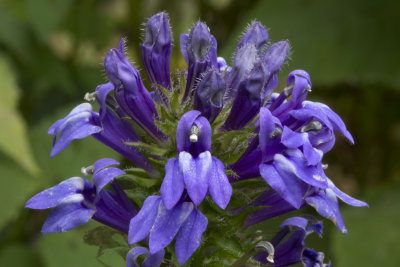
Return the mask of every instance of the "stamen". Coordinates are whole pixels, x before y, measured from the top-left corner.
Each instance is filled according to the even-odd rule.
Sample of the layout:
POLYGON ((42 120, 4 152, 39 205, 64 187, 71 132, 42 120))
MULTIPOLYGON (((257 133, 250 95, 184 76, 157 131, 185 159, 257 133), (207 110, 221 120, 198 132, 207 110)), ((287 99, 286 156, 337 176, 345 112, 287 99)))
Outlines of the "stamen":
POLYGON ((92 175, 94 170, 94 167, 95 166, 91 165, 87 167, 82 167, 81 169, 81 173, 86 176, 92 175))
POLYGON ((318 121, 311 121, 311 122, 301 128, 301 132, 303 132, 318 131, 322 129, 322 124, 318 121))
POLYGON ((196 143, 198 141, 198 137, 200 134, 200 128, 195 125, 194 124, 191 128, 190 132, 190 136, 189 138, 192 143, 196 143))
POLYGON ((275 138, 282 135, 282 129, 278 127, 275 127, 274 131, 275 132, 271 133, 270 137, 273 138, 275 138))
POLYGON ((328 164, 322 164, 322 167, 324 170, 328 168, 328 164))
POLYGON ((283 91, 286 97, 289 97, 292 93, 294 86, 293 84, 289 86, 284 88, 283 91))
POLYGON ((274 263, 274 256, 275 250, 273 245, 269 242, 265 241, 262 241, 258 243, 255 248, 257 250, 255 251, 264 252, 268 252, 268 257, 266 258, 268 262, 273 263, 274 263))
POLYGON ((87 92, 84 97, 84 101, 85 99, 86 101, 91 102, 96 100, 97 92, 87 93, 89 92, 87 92))

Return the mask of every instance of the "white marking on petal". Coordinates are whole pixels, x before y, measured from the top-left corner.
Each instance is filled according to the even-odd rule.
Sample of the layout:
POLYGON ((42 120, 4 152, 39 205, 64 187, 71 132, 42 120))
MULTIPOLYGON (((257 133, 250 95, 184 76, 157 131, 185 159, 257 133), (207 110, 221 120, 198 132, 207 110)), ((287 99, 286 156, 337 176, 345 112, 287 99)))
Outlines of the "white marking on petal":
POLYGON ((61 200, 60 200, 59 204, 64 204, 79 203, 83 201, 84 200, 84 196, 81 194, 73 194, 71 195, 70 195, 61 200))

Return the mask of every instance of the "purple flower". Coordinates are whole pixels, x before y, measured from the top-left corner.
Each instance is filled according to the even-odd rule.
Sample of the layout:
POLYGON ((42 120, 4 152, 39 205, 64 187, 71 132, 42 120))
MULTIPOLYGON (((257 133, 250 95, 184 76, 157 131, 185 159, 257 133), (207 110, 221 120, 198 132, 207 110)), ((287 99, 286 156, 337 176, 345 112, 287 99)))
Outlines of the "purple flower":
POLYGON ((270 264, 273 266, 287 266, 301 262, 308 267, 321 266, 327 266, 323 264, 324 254, 321 252, 316 253, 313 249, 306 248, 305 239, 311 233, 316 232, 321 238, 322 234, 322 223, 318 221, 312 216, 306 216, 302 217, 294 217, 286 219, 281 225, 281 229, 273 238, 270 243, 274 246, 275 250, 273 257, 273 262, 267 261, 272 259, 269 257, 268 252, 261 252, 253 258, 263 264, 270 264))
MULTIPOLYGON (((74 108, 66 117, 57 121, 49 128, 48 133, 54 136, 53 141, 53 147, 51 153, 51 157, 57 154, 66 148, 70 144, 72 140, 84 138, 91 135, 96 139, 118 152, 122 155, 148 172, 152 176, 160 176, 156 170, 142 154, 134 147, 128 146, 123 143, 136 142, 140 140, 133 128, 127 122, 120 118, 115 114, 109 108, 105 106, 100 110, 100 116, 97 112, 92 112, 92 106, 88 103, 83 103, 74 108)), ((97 92, 102 92, 103 90, 107 90, 107 84, 97 92)), ((100 105, 103 99, 99 98, 100 105)), ((99 93, 98 96, 103 96, 99 93)))
POLYGON ((50 156, 52 157, 60 152, 66 148, 70 144, 72 140, 77 139, 81 139, 93 134, 100 132, 103 129, 93 121, 92 114, 92 106, 87 103, 83 103, 74 108, 65 118, 56 121, 48 130, 48 134, 53 135, 53 147, 50 156), (59 138, 57 139, 58 134, 59 138))
POLYGON ((169 159, 165 167, 165 176, 160 191, 164 204, 167 209, 172 209, 179 200, 184 192, 185 187, 190 198, 197 207, 209 191, 216 204, 223 209, 225 209, 230 199, 232 193, 232 189, 224 170, 224 164, 210 153, 211 147, 211 127, 207 119, 201 116, 199 111, 191 111, 183 115, 178 125, 176 138, 177 142, 178 158, 169 159))
MULTIPOLYGON (((236 47, 232 67, 222 58, 217 56, 217 42, 205 23, 195 22, 189 33, 180 35, 180 50, 188 65, 187 73, 180 75, 171 84, 170 63, 172 48, 171 32, 167 13, 161 12, 151 17, 144 27, 144 41, 140 44, 142 61, 153 91, 148 93, 138 70, 125 57, 123 38, 117 48, 110 50, 104 60, 104 66, 109 81, 98 86, 95 92, 84 95, 87 101, 97 100, 100 108, 96 113, 87 102, 76 107, 66 117, 55 122, 47 132, 54 136, 51 157, 66 148, 73 140, 91 136, 119 153, 126 159, 137 166, 124 171, 116 167, 119 163, 112 159, 102 159, 81 171, 86 175, 92 174, 93 183, 82 177, 73 177, 32 197, 25 206, 34 209, 54 208, 43 226, 42 233, 67 231, 92 219, 127 234, 129 244, 135 244, 126 255, 126 267, 142 266, 158 266, 175 258, 183 265, 200 246, 202 237, 209 225, 209 234, 196 258, 210 256, 228 263, 236 259, 218 259, 218 251, 224 239, 255 233, 241 231, 243 217, 245 227, 300 209, 308 205, 314 207, 320 215, 331 220, 345 234, 346 230, 339 208, 338 198, 351 206, 368 206, 365 202, 353 198, 338 189, 325 174, 324 154, 331 150, 336 140, 335 132, 339 132, 354 144, 353 139, 341 118, 326 105, 305 100, 312 86, 309 74, 303 70, 294 70, 288 75, 286 86, 280 94, 272 92, 278 84, 277 74, 289 58, 291 45, 285 40, 268 45, 268 30, 256 21, 249 27, 236 47), (202 202, 208 193, 218 208, 210 201, 202 202), (236 199, 229 205, 234 209, 225 211, 233 195, 236 199), (140 211, 132 204, 132 200, 139 206, 144 201, 140 211), (174 241, 175 253, 168 247, 174 241), (132 199, 124 191, 131 190, 132 199), (267 183, 260 187, 259 181, 267 183), (164 169, 164 179, 160 179, 164 169)), ((244 263, 262 246, 268 253, 259 253, 253 258, 261 263, 280 267, 302 262, 306 266, 326 266, 323 262, 324 254, 305 247, 305 237, 314 232, 322 236, 322 224, 310 215, 288 218, 281 224, 281 228, 269 243, 265 241, 243 255, 234 264, 244 263)))
POLYGON ((176 235, 175 250, 179 263, 184 264, 189 257, 193 254, 200 244, 201 237, 207 226, 208 222, 207 218, 190 202, 181 202, 171 209, 166 209, 160 196, 150 196, 145 201, 142 208, 136 216, 132 218, 130 223, 128 240, 130 244, 136 243, 144 239, 149 235, 149 246, 151 255, 157 253, 170 244, 176 235))
POLYGON ((36 209, 45 209, 54 208, 46 220, 42 228, 42 234, 68 231, 87 222, 92 218, 105 224, 127 233, 130 218, 138 212, 116 182, 112 182, 115 177, 126 173, 115 167, 106 167, 110 165, 119 165, 118 162, 112 159, 102 159, 94 163, 93 167, 89 168, 93 173, 93 178, 94 184, 90 183, 87 179, 79 177, 73 177, 66 180, 57 185, 43 191, 32 197, 26 204, 25 208, 36 209), (111 182, 116 192, 102 189, 104 186, 110 183, 111 182))
POLYGON ((141 45, 141 54, 144 67, 151 83, 159 84, 167 88, 171 89, 170 78, 170 61, 172 50, 172 46, 171 33, 168 16, 164 11, 151 17, 146 23, 144 35, 144 41, 141 45))

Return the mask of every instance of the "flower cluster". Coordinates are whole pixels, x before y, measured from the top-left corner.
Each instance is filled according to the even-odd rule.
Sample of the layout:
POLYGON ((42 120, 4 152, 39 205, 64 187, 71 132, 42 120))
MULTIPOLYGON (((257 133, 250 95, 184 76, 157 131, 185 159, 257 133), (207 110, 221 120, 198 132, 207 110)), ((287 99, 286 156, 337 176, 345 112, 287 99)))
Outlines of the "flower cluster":
POLYGON ((32 197, 26 204, 27 209, 54 209, 43 225, 42 233, 64 232, 81 225, 93 219, 126 235, 128 241, 126 258, 127 266, 158 266, 162 263, 183 264, 194 257, 205 264, 212 264, 212 260, 218 259, 226 265, 238 266, 247 262, 284 266, 300 262, 307 266, 322 266, 324 254, 305 247, 305 237, 312 232, 322 235, 322 223, 310 215, 290 218, 283 222, 280 230, 271 240, 262 233, 242 230, 247 227, 309 205, 320 215, 333 221, 341 232, 347 233, 340 213, 338 199, 354 206, 368 206, 365 202, 354 199, 338 189, 324 173, 323 157, 335 144, 335 132, 339 132, 353 144, 353 139, 340 117, 324 104, 305 100, 312 86, 309 74, 303 70, 293 70, 288 76, 286 86, 281 93, 272 93, 278 84, 277 74, 290 56, 290 45, 286 40, 270 44, 267 29, 257 21, 251 24, 237 45, 232 66, 228 66, 225 60, 217 55, 217 42, 204 22, 195 23, 189 33, 180 35, 180 50, 188 66, 187 71, 170 74, 170 59, 172 51, 172 39, 167 13, 159 13, 150 18, 146 24, 141 49, 142 60, 151 90, 147 90, 139 72, 128 60, 125 53, 125 40, 106 54, 104 65, 108 82, 97 87, 95 92, 85 94, 87 102, 98 101, 99 111, 94 112, 90 103, 80 104, 64 118, 55 122, 47 132, 54 137, 51 157, 61 152, 74 140, 91 136, 124 156, 124 165, 135 164, 134 168, 118 169, 119 163, 112 159, 101 159, 81 171, 85 176, 92 175, 92 181, 79 177, 70 178, 32 197), (242 244, 235 254, 223 255, 225 240, 238 241, 242 244), (142 194, 127 194, 132 188, 141 190, 142 194))

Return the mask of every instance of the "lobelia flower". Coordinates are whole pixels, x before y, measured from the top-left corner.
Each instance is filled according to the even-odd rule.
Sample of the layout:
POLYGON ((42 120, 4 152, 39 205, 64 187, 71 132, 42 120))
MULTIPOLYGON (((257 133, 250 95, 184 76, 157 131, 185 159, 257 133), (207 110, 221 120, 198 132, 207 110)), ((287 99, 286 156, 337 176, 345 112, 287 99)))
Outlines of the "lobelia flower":
POLYGON ((117 182, 112 180, 116 177, 126 173, 117 168, 107 166, 114 165, 120 165, 116 160, 106 158, 97 161, 89 169, 93 174, 93 184, 84 178, 78 177, 72 177, 62 182, 57 185, 43 191, 32 197, 26 204, 25 208, 36 209, 45 209, 54 208, 46 220, 42 228, 42 234, 68 231, 87 222, 92 218, 104 224, 126 233, 128 232, 129 221, 132 216, 136 215, 137 211, 117 182), (111 182, 115 192, 113 192, 102 188, 111 182))
POLYGON ((141 44, 141 58, 153 92, 147 91, 138 70, 129 62, 125 54, 125 40, 121 40, 118 48, 111 49, 105 57, 104 66, 109 81, 98 86, 94 92, 85 95, 86 101, 98 101, 99 111, 94 112, 90 103, 80 104, 65 117, 55 122, 47 132, 54 137, 51 157, 66 149, 73 140, 91 136, 116 151, 135 167, 122 170, 113 166, 120 164, 112 159, 102 159, 82 171, 85 175, 93 174, 93 183, 82 177, 73 177, 32 197, 26 204, 27 209, 53 209, 43 226, 42 233, 64 232, 83 224, 92 219, 126 234, 129 245, 124 253, 127 267, 142 266, 159 266, 163 263, 184 264, 192 257, 204 265, 240 263, 246 264, 249 258, 271 266, 286 266, 297 263, 307 266, 331 266, 323 263, 324 254, 306 247, 305 239, 312 231, 322 236, 322 223, 311 216, 292 217, 284 221, 279 232, 268 242, 262 241, 270 247, 262 252, 243 253, 252 245, 254 235, 261 236, 248 227, 269 219, 309 206, 313 206, 320 215, 333 221, 342 233, 347 233, 339 208, 338 198, 351 206, 368 206, 365 202, 353 198, 338 189, 325 173, 324 154, 332 149, 336 140, 335 132, 339 132, 353 144, 353 138, 340 117, 324 104, 306 100, 312 86, 309 74, 303 70, 295 70, 289 73, 286 86, 281 93, 273 93, 278 83, 277 74, 289 58, 291 45, 285 40, 268 45, 269 35, 265 27, 257 21, 250 25, 237 45, 231 67, 223 58, 217 56, 217 42, 205 23, 195 22, 189 33, 180 35, 180 50, 188 65, 187 73, 174 79, 170 75, 170 61, 172 49, 172 37, 167 13, 161 12, 148 19, 144 31, 144 40, 141 44), (231 242, 235 244, 231 256, 221 253, 231 242), (210 201, 203 201, 209 192, 210 201))
POLYGON ((149 246, 151 254, 156 254, 171 243, 177 234, 175 245, 176 255, 180 264, 184 264, 187 260, 199 246, 202 234, 206 230, 208 221, 206 217, 197 209, 193 203, 182 198, 172 209, 167 209, 164 205, 161 196, 150 196, 145 201, 142 208, 136 216, 131 219, 128 240, 130 244, 136 243, 144 239, 149 235, 149 246))
POLYGON ((273 266, 289 266, 301 262, 304 266, 309 267, 319 266, 324 267, 330 267, 330 261, 327 265, 323 263, 325 253, 319 252, 318 253, 311 249, 305 247, 305 238, 310 234, 315 232, 322 238, 322 231, 323 227, 321 222, 316 220, 313 216, 305 216, 303 217, 294 217, 286 219, 280 226, 281 230, 277 233, 271 241, 271 243, 275 248, 273 260, 269 257, 268 252, 262 252, 253 257, 262 264, 269 264, 273 266))
POLYGON ((232 193, 232 189, 224 170, 224 164, 217 158, 211 155, 211 127, 208 121, 205 117, 200 116, 201 112, 193 110, 186 113, 179 122, 176 135, 178 158, 169 159, 165 167, 165 176, 160 191, 164 204, 167 209, 171 209, 178 202, 185 190, 192 201, 197 206, 202 202, 208 191, 215 202, 220 208, 225 209, 229 202, 232 193))
POLYGON ((74 108, 66 117, 57 121, 49 128, 48 133, 53 135, 53 147, 51 153, 52 157, 66 148, 70 144, 72 140, 84 138, 91 135, 96 139, 118 152, 148 172, 150 175, 155 176, 159 175, 157 171, 141 153, 136 148, 125 145, 123 142, 139 141, 139 138, 132 127, 118 117, 109 109, 105 106, 100 112, 100 116, 97 112, 92 112, 92 106, 88 103, 83 103, 74 108))

